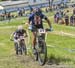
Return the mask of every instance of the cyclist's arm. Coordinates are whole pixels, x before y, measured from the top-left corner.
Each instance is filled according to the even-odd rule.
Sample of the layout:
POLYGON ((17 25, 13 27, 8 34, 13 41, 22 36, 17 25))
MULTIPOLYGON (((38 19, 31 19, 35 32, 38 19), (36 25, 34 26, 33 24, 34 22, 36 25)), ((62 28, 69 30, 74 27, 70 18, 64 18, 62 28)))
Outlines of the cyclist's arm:
POLYGON ((50 28, 52 27, 50 20, 48 18, 44 19, 46 20, 50 28))
POLYGON ((30 25, 31 20, 31 16, 30 15, 27 22, 25 22, 25 25, 28 25, 26 26, 30 25))
POLYGON ((24 30, 24 36, 27 37, 28 37, 26 30, 24 30))
POLYGON ((30 15, 28 20, 28 24, 31 24, 32 16, 30 15))
POLYGON ((29 19, 27 23, 30 24, 30 20, 29 19))
POLYGON ((12 40, 14 34, 13 32, 10 36, 10 40, 12 40))
POLYGON ((28 37, 27 32, 25 33, 25 37, 28 37))
POLYGON ((48 18, 48 16, 47 18, 44 14, 43 17, 47 22, 50 28, 52 27, 50 20, 48 18))

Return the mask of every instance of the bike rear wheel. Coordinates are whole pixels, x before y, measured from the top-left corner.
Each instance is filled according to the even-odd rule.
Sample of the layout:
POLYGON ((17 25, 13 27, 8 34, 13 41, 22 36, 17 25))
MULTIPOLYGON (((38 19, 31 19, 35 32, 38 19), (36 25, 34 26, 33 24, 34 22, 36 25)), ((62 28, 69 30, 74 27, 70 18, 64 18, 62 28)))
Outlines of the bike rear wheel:
POLYGON ((47 49, 46 44, 43 40, 43 42, 41 42, 41 46, 39 43, 39 49, 41 49, 38 53, 38 61, 40 65, 44 65, 46 63, 47 55, 47 49))
POLYGON ((27 48, 25 44, 24 43, 23 50, 24 54, 27 55, 27 48))
POLYGON ((23 51, 21 45, 19 51, 21 55, 23 55, 23 51))
POLYGON ((25 43, 20 43, 21 51, 20 49, 21 53, 22 55, 24 53, 26 56, 27 54, 27 49, 25 43))
POLYGON ((19 44, 15 43, 15 47, 16 55, 20 54, 19 53, 18 49, 18 45, 19 44))

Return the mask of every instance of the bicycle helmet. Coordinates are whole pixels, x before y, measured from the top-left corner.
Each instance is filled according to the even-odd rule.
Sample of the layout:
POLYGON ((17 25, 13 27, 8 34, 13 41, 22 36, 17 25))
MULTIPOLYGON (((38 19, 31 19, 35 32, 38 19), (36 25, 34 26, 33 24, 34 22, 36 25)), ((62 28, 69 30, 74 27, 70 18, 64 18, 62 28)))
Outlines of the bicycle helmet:
POLYGON ((20 24, 18 27, 18 30, 22 30, 23 28, 22 24, 21 26, 20 24))
POLYGON ((40 15, 42 12, 40 8, 36 8, 35 7, 34 12, 36 16, 40 16, 40 15))

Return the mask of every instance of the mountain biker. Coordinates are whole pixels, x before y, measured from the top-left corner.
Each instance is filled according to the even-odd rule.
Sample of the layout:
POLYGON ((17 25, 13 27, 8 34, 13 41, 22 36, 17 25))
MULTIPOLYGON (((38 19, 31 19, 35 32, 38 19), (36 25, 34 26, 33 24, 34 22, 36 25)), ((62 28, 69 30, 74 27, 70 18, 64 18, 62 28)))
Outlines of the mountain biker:
POLYGON ((24 30, 22 25, 19 25, 16 31, 15 31, 11 34, 10 39, 11 41, 14 40, 15 47, 17 42, 18 44, 19 40, 19 39, 22 35, 24 38, 27 37, 27 33, 26 30, 24 30))
POLYGON ((47 16, 44 15, 40 9, 41 8, 35 8, 34 10, 33 8, 33 12, 34 13, 30 14, 28 22, 29 26, 30 24, 29 29, 31 30, 33 37, 32 43, 34 52, 35 53, 36 48, 35 50, 36 38, 36 28, 39 29, 40 28, 44 28, 43 25, 43 21, 41 20, 45 19, 47 22, 49 26, 50 30, 52 30, 52 27, 50 21, 47 17, 47 16))

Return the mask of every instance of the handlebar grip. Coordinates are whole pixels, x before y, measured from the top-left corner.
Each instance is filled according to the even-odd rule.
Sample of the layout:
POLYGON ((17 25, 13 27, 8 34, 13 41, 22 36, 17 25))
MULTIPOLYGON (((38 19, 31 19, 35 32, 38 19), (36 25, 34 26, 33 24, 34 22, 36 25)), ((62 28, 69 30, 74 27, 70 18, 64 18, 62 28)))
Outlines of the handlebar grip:
POLYGON ((52 30, 48 28, 47 27, 46 31, 54 31, 52 30))
POLYGON ((47 28, 46 31, 50 31, 51 30, 47 28))
POLYGON ((10 39, 10 41, 15 41, 12 39, 10 39))

